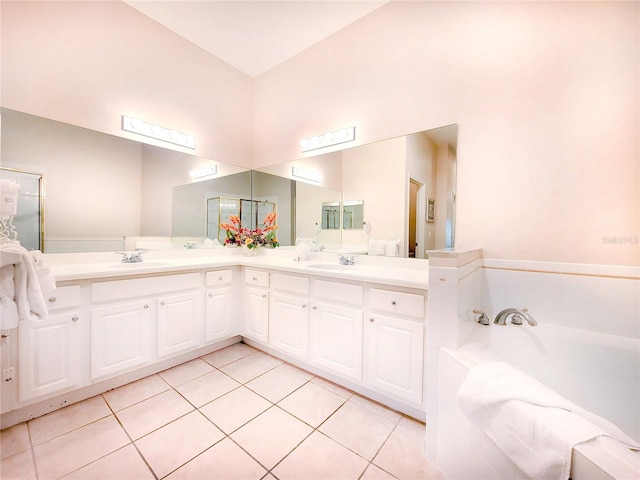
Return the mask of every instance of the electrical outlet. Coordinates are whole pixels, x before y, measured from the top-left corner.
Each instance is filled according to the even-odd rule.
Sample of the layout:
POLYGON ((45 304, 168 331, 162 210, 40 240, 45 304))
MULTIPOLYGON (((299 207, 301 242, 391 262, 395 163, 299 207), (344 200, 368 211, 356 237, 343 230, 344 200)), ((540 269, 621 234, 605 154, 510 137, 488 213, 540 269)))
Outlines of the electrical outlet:
POLYGON ((10 367, 3 370, 3 381, 8 382, 12 381, 14 377, 15 370, 14 367, 10 367))

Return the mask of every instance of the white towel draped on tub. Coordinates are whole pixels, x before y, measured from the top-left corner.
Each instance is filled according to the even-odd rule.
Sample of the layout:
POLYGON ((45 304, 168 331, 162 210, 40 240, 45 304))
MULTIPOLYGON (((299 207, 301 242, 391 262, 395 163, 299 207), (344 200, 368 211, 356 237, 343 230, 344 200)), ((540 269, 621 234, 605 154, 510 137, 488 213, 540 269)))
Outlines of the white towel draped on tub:
POLYGON ((532 377, 504 362, 488 362, 471 369, 458 392, 458 402, 461 409, 474 424, 483 430, 529 478, 550 480, 569 478, 573 446, 601 435, 611 436, 634 450, 640 450, 640 446, 609 421, 583 409, 561 396, 532 377))
POLYGON ((15 328, 19 320, 30 319, 34 316, 41 320, 47 319, 48 315, 47 307, 43 294, 43 289, 48 291, 55 288, 55 280, 51 274, 49 267, 45 265, 41 258, 39 251, 30 252, 17 243, 2 244, 0 255, 12 254, 13 258, 19 256, 19 260, 12 264, 2 266, 0 270, 0 305, 1 309, 0 330, 15 328))

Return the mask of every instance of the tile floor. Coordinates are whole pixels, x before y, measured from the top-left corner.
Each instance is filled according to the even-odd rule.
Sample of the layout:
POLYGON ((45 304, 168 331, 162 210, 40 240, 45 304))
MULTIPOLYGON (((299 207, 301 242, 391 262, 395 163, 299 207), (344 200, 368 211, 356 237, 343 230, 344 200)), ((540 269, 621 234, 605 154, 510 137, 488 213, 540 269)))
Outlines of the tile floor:
POLYGON ((244 344, 236 344, 205 356, 0 432, 0 476, 3 480, 56 479, 189 479, 319 479, 443 479, 435 465, 422 454, 425 425, 244 344))

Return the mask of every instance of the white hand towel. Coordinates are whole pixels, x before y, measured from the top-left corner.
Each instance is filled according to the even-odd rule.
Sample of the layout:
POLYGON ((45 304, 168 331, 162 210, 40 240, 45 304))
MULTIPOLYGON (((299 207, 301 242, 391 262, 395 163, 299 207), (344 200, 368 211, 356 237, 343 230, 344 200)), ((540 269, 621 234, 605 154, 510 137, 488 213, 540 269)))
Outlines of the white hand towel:
POLYGON ((627 436, 614 424, 574 404, 528 375, 503 362, 489 362, 472 368, 458 391, 458 404, 471 421, 484 431, 522 470, 529 478, 559 479, 566 480, 569 475, 573 446, 601 435, 610 435, 634 450, 640 449, 639 445, 627 436))
POLYGON ((0 330, 11 329, 16 328, 18 324, 18 312, 17 305, 14 299, 15 295, 15 286, 14 281, 15 269, 14 265, 7 265, 0 268, 0 330))
POLYGON ((374 240, 370 239, 368 245, 368 255, 371 256, 375 255, 377 242, 374 240))
POLYGON ((44 261, 42 257, 42 253, 38 250, 29 252, 33 260, 36 273, 38 281, 40 285, 42 291, 50 291, 56 289, 56 284, 55 277, 51 273, 51 269, 44 261))
POLYGON ((15 265, 14 281, 15 291, 15 301, 17 305, 19 320, 26 319, 32 319, 32 314, 43 320, 48 317, 47 306, 43 296, 40 284, 33 260, 29 252, 23 247, 17 244, 3 244, 2 250, 21 254, 21 261, 15 265))
POLYGON ((371 239, 370 241, 369 239, 369 244, 368 255, 374 256, 377 255, 384 255, 385 253, 385 241, 371 239))
POLYGON ((385 251, 384 255, 387 256, 394 257, 398 256, 398 252, 399 240, 389 240, 385 242, 385 251))

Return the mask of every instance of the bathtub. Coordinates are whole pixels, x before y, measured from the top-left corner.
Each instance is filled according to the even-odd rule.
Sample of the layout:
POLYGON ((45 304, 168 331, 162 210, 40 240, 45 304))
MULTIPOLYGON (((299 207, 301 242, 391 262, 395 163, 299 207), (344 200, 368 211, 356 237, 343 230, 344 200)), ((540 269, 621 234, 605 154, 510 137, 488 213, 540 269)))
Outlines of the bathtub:
MULTIPOLYGON (((523 474, 485 434, 475 427, 457 407, 457 392, 469 369, 482 362, 499 360, 507 362, 532 376, 576 404, 614 423, 635 441, 640 440, 640 340, 549 325, 531 327, 527 325, 485 326, 475 324, 458 350, 441 349, 439 357, 438 420, 437 459, 439 467, 447 478, 492 478, 525 478, 523 474)), ((640 478, 640 454, 629 450, 608 437, 599 437, 595 440, 575 446, 572 458, 572 479, 593 478, 640 478)))

